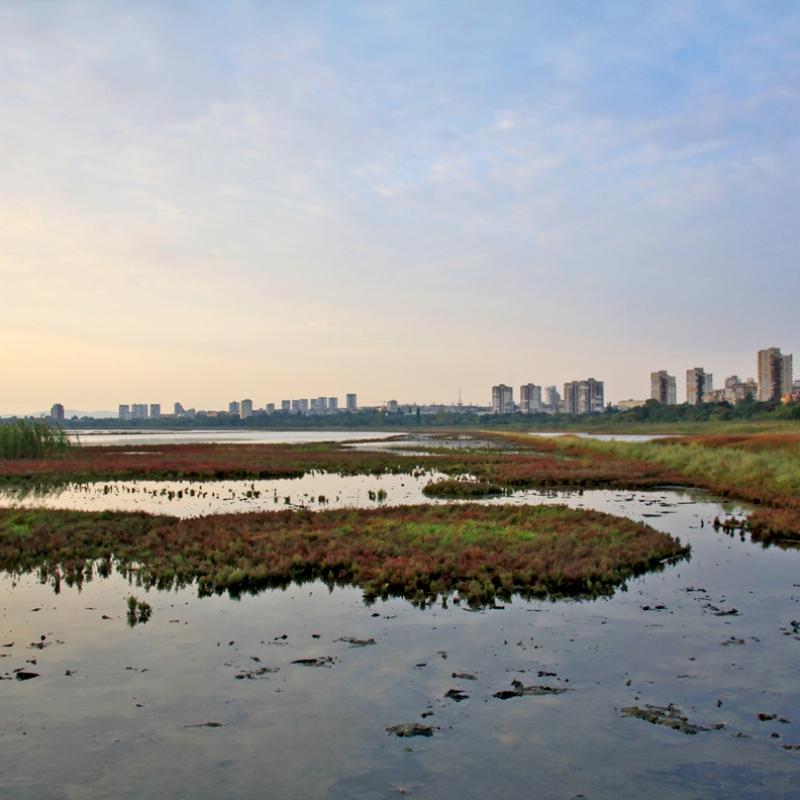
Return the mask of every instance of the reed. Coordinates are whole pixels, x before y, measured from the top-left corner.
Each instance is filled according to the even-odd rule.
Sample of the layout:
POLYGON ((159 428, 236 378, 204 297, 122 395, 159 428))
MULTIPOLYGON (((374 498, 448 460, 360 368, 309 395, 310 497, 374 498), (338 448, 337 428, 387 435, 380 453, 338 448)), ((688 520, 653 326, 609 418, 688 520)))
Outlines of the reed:
POLYGON ((50 425, 43 421, 13 420, 8 422, 0 423, 0 458, 9 460, 22 459, 36 459, 55 455, 66 451, 71 447, 71 443, 63 430, 50 425))

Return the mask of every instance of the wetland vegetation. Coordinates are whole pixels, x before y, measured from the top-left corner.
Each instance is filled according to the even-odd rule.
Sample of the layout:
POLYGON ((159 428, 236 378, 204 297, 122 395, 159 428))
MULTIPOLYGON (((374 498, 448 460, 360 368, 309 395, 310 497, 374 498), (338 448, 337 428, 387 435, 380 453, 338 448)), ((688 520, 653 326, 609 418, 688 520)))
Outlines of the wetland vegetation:
POLYGON ((688 552, 677 540, 646 525, 599 512, 574 510, 561 506, 486 507, 470 504, 365 510, 293 511, 211 516, 183 520, 139 513, 96 513, 13 509, 0 512, 0 567, 13 573, 37 570, 58 589, 61 581, 80 583, 98 562, 101 574, 114 568, 134 576, 141 585, 164 588, 196 582, 201 593, 242 592, 319 579, 333 585, 352 584, 362 588, 367 596, 404 596, 421 605, 455 592, 475 606, 513 595, 594 595, 610 593, 627 578, 688 552))
POLYGON ((63 456, 71 447, 71 443, 64 431, 60 428, 52 426, 42 421, 12 420, 10 421, 0 421, 0 460, 35 459, 41 459, 52 456, 63 456))

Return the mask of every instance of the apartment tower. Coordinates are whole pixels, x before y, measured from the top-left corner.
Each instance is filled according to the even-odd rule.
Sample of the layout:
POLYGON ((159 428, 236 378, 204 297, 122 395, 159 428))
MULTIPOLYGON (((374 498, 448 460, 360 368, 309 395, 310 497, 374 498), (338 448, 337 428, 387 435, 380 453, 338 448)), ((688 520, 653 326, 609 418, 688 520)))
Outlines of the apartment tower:
POLYGON ((713 391, 713 375, 705 372, 703 368, 697 367, 692 369, 687 370, 686 378, 687 388, 687 403, 690 405, 698 405, 704 402, 704 395, 713 391))
POLYGON ((662 370, 651 373, 651 399, 655 400, 662 404, 673 405, 677 404, 676 378, 668 374, 666 370, 662 370))
POLYGON ((771 347, 757 352, 758 384, 758 400, 762 402, 776 401, 781 399, 782 395, 792 392, 793 375, 793 359, 791 354, 783 355, 778 347, 771 347))

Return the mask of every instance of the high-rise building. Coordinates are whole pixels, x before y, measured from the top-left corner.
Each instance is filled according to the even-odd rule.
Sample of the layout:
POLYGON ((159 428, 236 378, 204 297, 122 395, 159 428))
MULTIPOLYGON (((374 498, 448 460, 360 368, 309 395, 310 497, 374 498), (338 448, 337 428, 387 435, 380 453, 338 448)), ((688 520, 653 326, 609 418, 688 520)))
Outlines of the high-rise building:
POLYGON ((562 398, 556 386, 547 386, 544 391, 544 404, 550 411, 557 411, 561 409, 562 398))
POLYGON ((51 420, 58 423, 63 422, 65 418, 65 413, 64 406, 60 403, 56 403, 51 407, 50 418, 51 420))
POLYGON ((274 413, 275 411, 275 404, 273 403, 267 403, 265 407, 265 409, 266 413, 270 415, 274 413))
POLYGON ((144 403, 136 403, 131 405, 131 419, 148 419, 148 404, 144 403))
POLYGON ((288 412, 291 410, 291 401, 289 400, 282 400, 281 403, 281 411, 288 412))
POLYGON ((733 375, 725 379, 723 394, 723 399, 732 404, 736 404, 748 400, 752 400, 756 398, 758 391, 758 386, 754 379, 750 378, 745 381, 740 380, 739 375, 733 375))
POLYGON ((131 419, 131 410, 129 404, 119 404, 118 409, 118 419, 126 421, 131 419))
POLYGON ((542 409, 542 387, 529 382, 529 384, 520 385, 520 408, 521 412, 526 414, 539 413, 542 409))
POLYGON ((327 410, 327 397, 320 397, 316 398, 312 398, 310 402, 310 410, 312 414, 325 414, 327 410))
POLYGON ((399 406, 398 401, 392 399, 387 402, 387 412, 391 414, 397 414, 399 410, 399 406))
POLYGON ((184 408, 180 402, 174 402, 174 412, 175 416, 181 416, 187 414, 184 408))
POLYGON ((651 399, 655 400, 662 404, 673 405, 677 404, 676 380, 674 376, 670 376, 665 369, 657 372, 651 372, 651 399))
POLYGON ((564 384, 563 408, 565 413, 578 415, 587 414, 601 413, 605 410, 604 395, 604 382, 590 378, 585 380, 568 382, 564 384))
POLYGON ((356 393, 348 393, 346 396, 346 410, 349 412, 354 412, 358 410, 357 395, 356 393))
POLYGON ((771 347, 757 352, 758 386, 758 401, 765 402, 779 400, 785 394, 791 392, 793 380, 793 357, 789 354, 782 354, 779 348, 771 347))
POLYGON ((246 419, 252 416, 253 412, 253 401, 250 399, 243 399, 239 404, 239 414, 241 419, 246 419))
POLYGON ((328 410, 330 413, 334 413, 338 411, 338 397, 328 397, 328 410))
POLYGON ((240 415, 240 401, 231 401, 229 403, 228 410, 229 414, 234 415, 240 415))
POLYGON ((161 404, 150 404, 149 411, 149 415, 151 419, 159 419, 161 416, 161 404))
POLYGON ((705 372, 703 368, 699 367, 694 368, 687 370, 686 376, 687 390, 687 403, 690 405, 700 405, 703 401, 704 395, 713 393, 713 375, 705 372))
POLYGON ((494 414, 504 414, 513 413, 514 409, 513 392, 513 388, 504 384, 500 384, 492 387, 492 409, 494 414))

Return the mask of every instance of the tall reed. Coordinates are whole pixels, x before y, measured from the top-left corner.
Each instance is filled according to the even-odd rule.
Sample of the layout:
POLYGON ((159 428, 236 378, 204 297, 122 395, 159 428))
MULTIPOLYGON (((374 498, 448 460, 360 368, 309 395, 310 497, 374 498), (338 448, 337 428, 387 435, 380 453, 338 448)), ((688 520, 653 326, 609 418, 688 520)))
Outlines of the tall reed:
POLYGON ((71 447, 71 443, 64 431, 43 421, 14 420, 6 422, 0 422, 0 459, 40 458, 64 452, 71 447))

